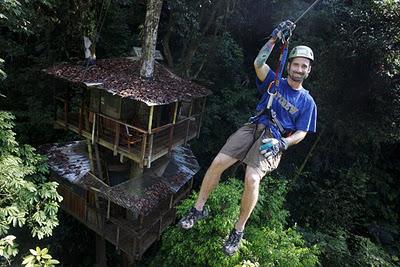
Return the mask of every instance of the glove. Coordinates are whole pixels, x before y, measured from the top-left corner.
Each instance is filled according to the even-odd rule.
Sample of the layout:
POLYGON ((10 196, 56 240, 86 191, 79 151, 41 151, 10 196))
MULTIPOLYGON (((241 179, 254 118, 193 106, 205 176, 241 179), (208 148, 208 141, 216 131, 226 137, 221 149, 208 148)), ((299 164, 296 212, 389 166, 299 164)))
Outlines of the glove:
POLYGON ((263 145, 260 146, 260 153, 264 155, 267 159, 268 158, 272 156, 276 156, 279 152, 287 150, 288 146, 288 144, 285 139, 278 139, 280 140, 273 138, 267 138, 262 140, 263 145))
POLYGON ((286 39, 290 37, 292 33, 296 26, 292 21, 288 20, 282 22, 275 28, 271 34, 272 37, 276 39, 286 39))

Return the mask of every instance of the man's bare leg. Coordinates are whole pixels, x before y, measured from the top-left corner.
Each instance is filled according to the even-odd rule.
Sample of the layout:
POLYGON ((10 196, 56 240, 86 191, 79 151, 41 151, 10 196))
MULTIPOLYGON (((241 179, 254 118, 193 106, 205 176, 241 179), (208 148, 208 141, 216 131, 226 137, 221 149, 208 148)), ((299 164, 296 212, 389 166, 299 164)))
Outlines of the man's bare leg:
POLYGON ((253 167, 247 166, 246 170, 245 179, 245 183, 244 190, 241 201, 241 205, 239 218, 234 228, 239 232, 243 232, 245 225, 253 210, 258 200, 259 190, 259 185, 262 178, 258 173, 253 167))
POLYGON ((214 159, 212 163, 205 174, 195 206, 196 210, 202 211, 205 204, 210 194, 218 184, 222 173, 233 164, 239 160, 232 157, 222 153, 219 153, 214 159))
POLYGON ((259 190, 259 186, 261 178, 257 171, 253 167, 247 166, 246 170, 244 191, 242 196, 240 212, 239 218, 236 224, 234 229, 230 232, 229 236, 224 243, 223 248, 224 253, 231 256, 237 252, 240 247, 241 240, 243 236, 243 231, 246 223, 257 202, 258 198, 259 190))
POLYGON ((188 214, 181 219, 178 224, 182 229, 188 230, 192 228, 198 220, 206 218, 208 215, 207 209, 204 209, 204 205, 208 198, 210 194, 217 185, 220 179, 221 173, 238 160, 225 154, 219 153, 214 159, 211 165, 208 169, 204 177, 198 198, 195 205, 188 213, 188 214))

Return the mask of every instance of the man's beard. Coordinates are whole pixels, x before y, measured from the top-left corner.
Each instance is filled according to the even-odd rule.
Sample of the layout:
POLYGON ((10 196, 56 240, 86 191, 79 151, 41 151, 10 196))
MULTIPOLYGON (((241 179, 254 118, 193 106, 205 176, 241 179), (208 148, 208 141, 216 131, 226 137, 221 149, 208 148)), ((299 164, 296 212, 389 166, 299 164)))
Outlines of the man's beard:
POLYGON ((308 73, 304 73, 304 74, 293 72, 294 71, 289 71, 288 74, 291 79, 296 82, 302 82, 308 77, 308 73))

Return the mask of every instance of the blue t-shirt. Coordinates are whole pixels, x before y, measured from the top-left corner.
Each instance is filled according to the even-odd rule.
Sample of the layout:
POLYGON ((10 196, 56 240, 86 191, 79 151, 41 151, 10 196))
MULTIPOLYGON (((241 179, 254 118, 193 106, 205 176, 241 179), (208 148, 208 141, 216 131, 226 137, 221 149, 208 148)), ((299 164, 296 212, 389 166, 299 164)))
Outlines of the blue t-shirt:
MULTIPOLYGON (((299 130, 309 132, 316 132, 317 107, 312 97, 307 90, 303 88, 296 90, 289 85, 287 79, 282 79, 280 83, 272 104, 272 108, 276 113, 277 118, 285 130, 292 132, 299 130)), ((270 83, 274 81, 275 73, 271 69, 262 83, 257 77, 256 83, 258 90, 263 94, 261 99, 256 108, 257 111, 262 111, 267 105, 269 97, 267 90, 270 83)), ((280 138, 281 136, 278 129, 270 122, 266 115, 262 115, 258 122, 263 124, 270 128, 275 138, 280 138)))

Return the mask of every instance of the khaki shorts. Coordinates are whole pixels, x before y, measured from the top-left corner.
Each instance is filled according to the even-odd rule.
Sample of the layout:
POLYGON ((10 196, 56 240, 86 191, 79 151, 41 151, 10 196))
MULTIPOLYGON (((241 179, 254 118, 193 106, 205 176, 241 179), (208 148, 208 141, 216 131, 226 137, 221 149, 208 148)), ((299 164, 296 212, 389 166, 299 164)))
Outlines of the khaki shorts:
POLYGON ((263 177, 277 168, 281 159, 282 153, 279 153, 275 156, 271 157, 267 159, 260 153, 259 148, 261 145, 264 138, 273 137, 269 130, 265 130, 265 125, 259 124, 256 130, 256 124, 251 124, 243 126, 230 136, 220 151, 220 153, 230 156, 241 161, 249 166, 254 167, 261 177, 263 177))

